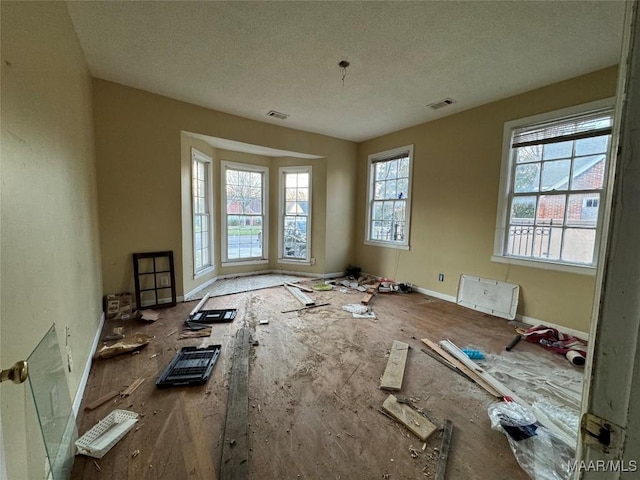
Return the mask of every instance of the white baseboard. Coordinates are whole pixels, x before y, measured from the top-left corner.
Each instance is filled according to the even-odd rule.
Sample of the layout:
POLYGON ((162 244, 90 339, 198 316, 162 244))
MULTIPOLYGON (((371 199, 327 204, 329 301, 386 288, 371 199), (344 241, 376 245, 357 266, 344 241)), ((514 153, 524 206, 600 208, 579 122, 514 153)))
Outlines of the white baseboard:
POLYGON ((77 417, 87 383, 91 368, 93 358, 96 352, 105 320, 104 311, 101 315, 98 326, 89 354, 75 397, 73 403, 72 407, 74 415, 77 419, 77 417))
MULTIPOLYGON (((517 314, 515 319, 532 326, 544 325, 551 328, 554 328, 563 333, 571 335, 583 340, 588 341, 589 333, 573 329, 560 325, 537 319, 536 318, 517 314)), ((434 291, 429 290, 413 285, 413 290, 426 295, 454 303, 457 303, 457 298, 453 296, 434 291)))
POLYGON ((454 303, 458 303, 456 297, 446 294, 426 289, 413 285, 412 290, 416 291, 423 294, 440 299, 454 303))
POLYGON ((516 315, 517 320, 527 324, 533 326, 543 325, 548 327, 557 329, 559 332, 571 335, 575 337, 583 340, 588 341, 589 337, 589 333, 573 329, 560 325, 544 321, 531 317, 520 315, 516 315))
POLYGON ((179 301, 183 301, 185 297, 186 298, 187 298, 196 293, 202 289, 207 287, 211 285, 216 282, 219 278, 219 276, 215 276, 207 281, 188 292, 187 292, 183 295, 179 301))

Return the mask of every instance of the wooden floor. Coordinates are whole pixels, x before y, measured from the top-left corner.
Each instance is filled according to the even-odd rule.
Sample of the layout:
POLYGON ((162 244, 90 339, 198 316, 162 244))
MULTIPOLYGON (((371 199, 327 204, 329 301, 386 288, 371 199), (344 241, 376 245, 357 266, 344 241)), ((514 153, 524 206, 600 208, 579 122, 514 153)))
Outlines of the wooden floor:
MULTIPOLYGON (((417 293, 378 294, 370 303, 378 319, 356 319, 340 307, 348 303, 359 303, 362 293, 347 294, 334 291, 309 294, 319 303, 328 302, 332 305, 295 313, 279 313, 301 306, 284 288, 280 287, 209 299, 206 308, 238 308, 238 315, 234 323, 214 325, 210 338, 178 340, 178 332, 196 301, 159 311, 162 317, 155 323, 106 321, 103 336, 122 325, 128 333, 141 332, 156 336, 141 353, 94 361, 79 417, 79 433, 84 433, 116 407, 140 413, 139 425, 116 444, 101 460, 77 455, 72 475, 72 479, 219 479, 228 386, 235 332, 243 325, 251 329, 252 341, 249 366, 249 479, 427 479, 435 477, 439 432, 429 439, 424 450, 421 440, 378 411, 388 394, 378 388, 394 339, 411 345, 401 395, 413 398, 417 407, 426 411, 438 426, 449 418, 454 424, 447 479, 518 480, 528 478, 518 465, 503 434, 491 430, 486 408, 495 400, 482 389, 448 369, 421 351, 420 338, 449 339, 463 348, 469 345, 500 354, 515 334, 506 321, 417 293), (181 346, 222 344, 222 353, 206 386, 157 389, 154 382, 181 346), (138 377, 146 379, 131 396, 110 401, 91 412, 83 407, 110 391, 123 389, 138 377), (260 325, 259 320, 269 320, 269 325, 260 325)), ((516 349, 550 355, 539 347, 522 341, 516 349)))

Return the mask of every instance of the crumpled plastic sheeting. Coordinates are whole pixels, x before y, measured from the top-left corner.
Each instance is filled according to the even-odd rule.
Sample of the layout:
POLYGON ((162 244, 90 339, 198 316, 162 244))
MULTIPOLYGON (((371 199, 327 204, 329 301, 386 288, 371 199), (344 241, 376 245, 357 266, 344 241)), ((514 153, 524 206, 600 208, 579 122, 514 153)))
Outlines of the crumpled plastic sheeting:
POLYGON ((488 409, 488 414, 491 420, 492 429, 502 432, 507 438, 512 451, 521 468, 534 480, 568 480, 571 475, 569 466, 575 455, 575 449, 567 445, 552 431, 539 422, 530 410, 516 403, 510 402, 493 403, 488 409))
POLYGON ((574 367, 561 358, 557 362, 540 355, 532 354, 528 352, 512 352, 500 355, 488 354, 485 360, 478 362, 484 369, 528 403, 538 422, 554 432, 556 436, 575 451, 579 432, 579 421, 583 382, 583 370, 574 367))

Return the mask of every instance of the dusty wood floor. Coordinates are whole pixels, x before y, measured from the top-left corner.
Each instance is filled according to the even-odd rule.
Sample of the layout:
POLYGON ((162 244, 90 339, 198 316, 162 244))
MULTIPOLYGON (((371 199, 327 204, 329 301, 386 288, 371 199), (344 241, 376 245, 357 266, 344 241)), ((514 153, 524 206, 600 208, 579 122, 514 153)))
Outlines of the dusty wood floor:
MULTIPOLYGON (((360 301, 361 293, 320 292, 312 294, 317 303, 330 302, 330 306, 284 315, 280 311, 299 307, 299 303, 281 287, 209 299, 207 308, 238 308, 238 316, 232 324, 215 324, 210 338, 179 340, 177 333, 196 301, 159 311, 162 317, 155 323, 106 321, 103 335, 110 333, 113 327, 123 325, 129 333, 140 331, 156 337, 139 354, 94 361, 82 406, 115 389, 121 389, 140 376, 146 380, 131 396, 108 402, 92 411, 82 410, 78 423, 81 435, 116 407, 143 414, 136 429, 130 432, 100 461, 77 455, 71 478, 75 479, 127 478, 132 479, 218 479, 234 333, 242 325, 248 325, 258 345, 251 348, 249 376, 249 479, 403 479, 434 478, 440 436, 438 432, 429 439, 424 450, 422 442, 378 410, 388 394, 378 388, 393 339, 411 345, 401 395, 414 398, 416 406, 425 410, 440 425, 447 417, 455 424, 447 472, 447 479, 515 480, 528 478, 517 464, 504 435, 491 430, 486 408, 495 400, 481 389, 421 352, 420 338, 450 339, 461 347, 471 345, 500 354, 515 334, 506 321, 420 294, 378 294, 370 303, 378 319, 355 319, 340 307, 360 301), (156 389, 155 380, 181 346, 222 344, 222 353, 206 386, 156 389), (418 458, 411 457, 410 447, 418 451, 418 458), (269 319, 269 325, 258 325, 260 319, 269 319)), ((521 342, 517 349, 552 356, 535 345, 521 342)))

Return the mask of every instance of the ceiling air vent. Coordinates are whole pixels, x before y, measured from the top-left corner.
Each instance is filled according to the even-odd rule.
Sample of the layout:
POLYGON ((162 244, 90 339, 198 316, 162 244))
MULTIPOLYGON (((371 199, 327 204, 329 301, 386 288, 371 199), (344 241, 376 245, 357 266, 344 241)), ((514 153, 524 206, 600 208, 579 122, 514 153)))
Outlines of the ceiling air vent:
POLYGON ((446 98, 442 100, 428 105, 428 107, 429 107, 435 110, 448 106, 456 102, 452 99, 450 98, 446 98))
POLYGON ((265 114, 270 117, 276 118, 282 120, 286 120, 290 115, 272 110, 265 114))

